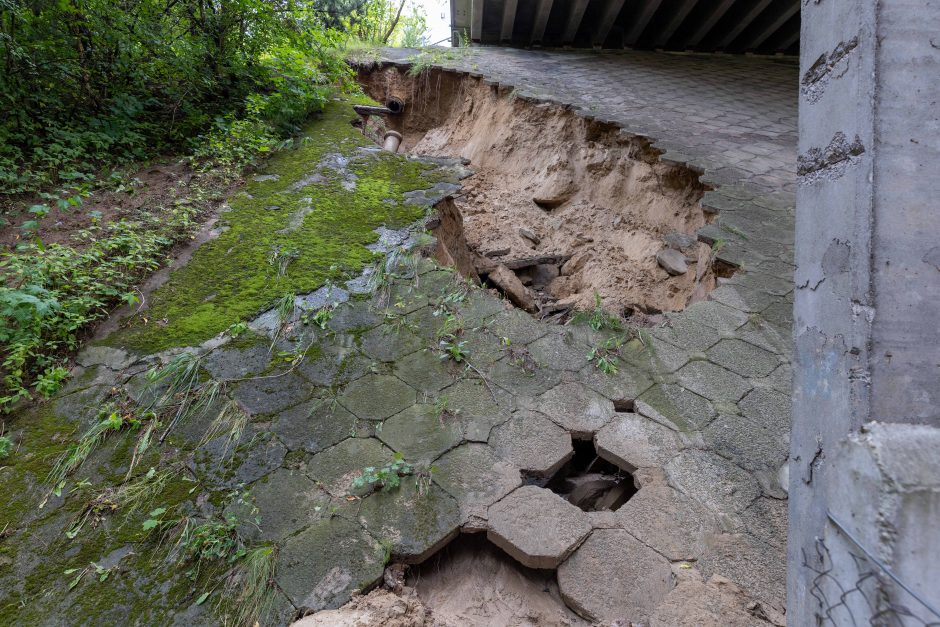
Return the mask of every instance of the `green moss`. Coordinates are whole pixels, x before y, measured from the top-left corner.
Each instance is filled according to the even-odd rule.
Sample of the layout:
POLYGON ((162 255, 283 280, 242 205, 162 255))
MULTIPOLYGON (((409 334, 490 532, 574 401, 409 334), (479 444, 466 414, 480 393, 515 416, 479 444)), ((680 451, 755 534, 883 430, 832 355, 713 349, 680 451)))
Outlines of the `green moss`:
POLYGON ((329 281, 339 282, 359 274, 375 255, 365 247, 378 239, 373 230, 382 224, 397 228, 411 223, 422 216, 424 208, 405 203, 404 192, 428 188, 439 178, 434 168, 399 155, 384 153, 363 153, 357 149, 370 143, 349 122, 353 115, 349 102, 331 102, 320 119, 310 125, 299 148, 274 155, 264 171, 278 176, 277 180, 253 181, 230 199, 231 210, 221 216, 222 235, 200 247, 186 266, 174 272, 166 283, 151 296, 147 324, 140 317, 125 330, 112 336, 107 343, 150 353, 176 346, 194 345, 224 331, 230 324, 256 316, 285 294, 310 292, 329 281), (271 258, 275 250, 288 251, 293 257, 282 276, 271 258), (337 153, 350 160, 344 172, 328 167, 337 153), (320 174, 315 182, 302 185, 314 173, 320 174), (356 176, 355 188, 349 189, 351 174, 356 176))

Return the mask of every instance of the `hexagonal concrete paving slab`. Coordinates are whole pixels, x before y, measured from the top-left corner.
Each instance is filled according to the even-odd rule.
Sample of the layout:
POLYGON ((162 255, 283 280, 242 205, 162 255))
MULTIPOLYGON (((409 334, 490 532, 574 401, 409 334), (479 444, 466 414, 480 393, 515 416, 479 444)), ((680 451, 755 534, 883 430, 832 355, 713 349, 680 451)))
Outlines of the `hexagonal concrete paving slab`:
POLYGON ((536 408, 561 426, 571 432, 572 437, 581 438, 589 438, 608 423, 614 415, 614 403, 600 394, 578 383, 562 383, 540 395, 536 400, 536 408))
POLYGON ((422 403, 413 405, 385 421, 377 432, 377 436, 390 447, 402 455, 410 462, 430 462, 462 441, 462 430, 455 418, 443 416, 436 406, 422 403))
POLYGON ((413 476, 402 477, 402 485, 385 492, 381 491, 374 493, 363 499, 358 514, 360 522, 373 536, 390 545, 392 559, 406 563, 419 563, 439 550, 459 532, 460 512, 456 500, 434 484, 419 484, 413 476))
POLYGON ((717 520, 704 507, 667 485, 651 485, 643 487, 614 514, 621 526, 646 545, 654 549, 672 561, 695 560, 701 556, 705 534, 717 530, 717 520))
POLYGON ((558 568, 558 583, 563 598, 570 607, 588 619, 610 623, 617 621, 626 624, 647 622, 655 608, 674 586, 670 562, 638 541, 625 531, 618 529, 596 529, 573 555, 558 568))
POLYGON ((319 521, 305 530, 289 538, 280 549, 276 567, 276 581, 295 607, 303 613, 338 607, 348 601, 354 590, 365 590, 381 578, 384 571, 384 557, 382 549, 360 525, 338 516, 319 521))
POLYGON ((483 444, 466 443, 444 454, 436 463, 437 471, 434 475, 435 481, 450 494, 456 498, 461 508, 461 521, 468 530, 485 529, 487 508, 520 485, 522 481, 518 468, 498 458, 492 448, 483 444))
POLYGON ((352 413, 361 419, 368 420, 384 420, 412 405, 417 401, 417 394, 416 390, 394 376, 375 374, 369 374, 350 383, 339 398, 339 403, 352 413))
POLYGON ((232 509, 240 523, 239 530, 245 537, 268 542, 277 541, 319 520, 329 512, 331 496, 299 471, 280 468, 251 485, 247 501, 235 505, 232 509))
POLYGON ((509 421, 495 428, 492 433, 490 443, 502 457, 527 474, 540 477, 549 477, 559 470, 574 454, 570 434, 539 412, 522 410, 514 413, 509 421))
POLYGON ((348 438, 340 443, 313 456, 306 464, 304 471, 306 475, 334 496, 341 497, 350 493, 354 479, 360 475, 364 467, 380 467, 393 459, 394 453, 375 438, 348 438))
POLYGON ((549 490, 535 486, 523 486, 490 507, 488 512, 489 526, 487 538, 524 565, 531 568, 555 568, 571 554, 592 530, 586 513, 549 490))
POLYGON ((278 414, 272 422, 271 429, 290 451, 303 450, 312 453, 316 453, 356 434, 357 418, 343 407, 327 398, 320 398, 304 402, 278 414))
POLYGON ((615 414, 607 426, 601 429, 595 436, 595 445, 600 456, 618 466, 631 472, 639 468, 655 467, 660 466, 680 451, 679 437, 671 430, 636 413, 623 412, 615 414))

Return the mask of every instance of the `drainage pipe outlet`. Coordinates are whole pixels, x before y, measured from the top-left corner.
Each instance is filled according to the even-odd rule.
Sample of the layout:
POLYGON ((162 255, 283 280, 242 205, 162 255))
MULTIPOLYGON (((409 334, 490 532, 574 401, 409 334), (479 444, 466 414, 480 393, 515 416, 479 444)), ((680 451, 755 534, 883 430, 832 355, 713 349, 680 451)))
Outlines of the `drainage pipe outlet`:
POLYGON ((385 105, 390 112, 394 114, 399 114, 403 112, 405 107, 405 104, 403 100, 397 97, 392 96, 387 99, 385 105))
POLYGON ((395 131, 386 131, 384 139, 383 149, 394 153, 398 151, 401 142, 403 138, 401 134, 395 131))

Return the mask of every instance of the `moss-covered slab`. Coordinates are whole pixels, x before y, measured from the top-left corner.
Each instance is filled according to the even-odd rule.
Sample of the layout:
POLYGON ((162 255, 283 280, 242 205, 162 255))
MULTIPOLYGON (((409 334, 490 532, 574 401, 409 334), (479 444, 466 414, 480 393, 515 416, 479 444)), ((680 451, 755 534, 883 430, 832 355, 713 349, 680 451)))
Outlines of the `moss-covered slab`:
POLYGON ((484 442, 488 441, 492 428, 507 421, 513 408, 512 397, 496 386, 474 377, 462 379, 441 392, 438 398, 448 411, 461 423, 465 438, 470 441, 484 442))
POLYGON ((488 371, 489 376, 493 383, 511 394, 519 396, 532 397, 542 393, 559 384, 562 379, 562 371, 538 365, 534 360, 530 362, 521 356, 515 357, 507 355, 495 363, 488 371))
POLYGON ((290 451, 302 450, 311 453, 318 453, 356 434, 357 418, 333 400, 329 398, 317 398, 302 403, 280 413, 273 418, 270 428, 290 451))
POLYGON ((680 386, 673 384, 656 384, 642 393, 638 399, 666 418, 671 423, 682 431, 702 428, 711 422, 717 414, 716 410, 708 399, 680 386))
POLYGON ((303 473, 334 496, 341 497, 348 495, 352 492, 353 480, 362 474, 362 469, 366 467, 380 467, 392 461, 394 453, 375 438, 348 438, 340 443, 313 456, 307 463, 303 473))
POLYGON ((316 388, 308 383, 305 379, 295 372, 289 372, 285 374, 247 379, 235 384, 232 394, 244 410, 254 415, 271 415, 297 404, 309 398, 316 393, 316 388))
POLYGON ((419 350, 397 361, 394 366, 396 376, 416 389, 419 393, 432 397, 437 397, 441 390, 454 383, 454 369, 449 367, 436 353, 429 350, 419 350))
POLYGON ((460 522, 460 511, 456 500, 428 479, 423 482, 406 476, 398 488, 374 493, 363 500, 359 507, 359 521, 369 532, 389 549, 392 559, 406 563, 420 563, 440 549, 458 533, 460 522))
POLYGON ((456 498, 460 506, 462 523, 468 529, 486 529, 486 509, 520 485, 522 481, 519 469, 505 461, 499 459, 491 448, 483 444, 470 443, 459 446, 444 455, 436 462, 437 470, 434 476, 435 481, 450 494, 456 498))
POLYGON ((365 420, 384 420, 412 405, 417 401, 417 394, 416 390, 394 376, 377 374, 369 374, 350 383, 345 389, 339 399, 340 404, 359 418, 365 420))
POLYGON ((381 579, 384 569, 384 550, 358 523, 337 516, 323 519, 288 539, 279 551, 276 574, 277 583, 298 610, 308 612, 339 607, 347 601, 355 590, 365 590, 381 579))
POLYGON ((377 432, 378 437, 391 448, 404 456, 410 462, 431 462, 444 452, 459 444, 463 440, 462 430, 458 422, 450 416, 442 413, 435 405, 422 403, 413 405, 385 421, 377 432))
POLYGON ((573 335, 561 329, 552 329, 545 336, 534 341, 527 346, 528 352, 540 366, 558 370, 564 370, 577 371, 584 367, 587 363, 588 346, 574 338, 573 335))
POLYGON ((324 345, 315 345, 308 350, 303 360, 297 368, 297 372, 313 385, 317 387, 330 388, 341 386, 367 374, 371 370, 372 361, 353 347, 340 344, 335 340, 324 345))
POLYGON ((238 530, 247 539, 276 542, 312 524, 330 514, 330 495, 300 472, 281 468, 252 484, 247 495, 230 510, 241 522, 238 530))
POLYGON ((397 329, 389 325, 383 325, 370 330, 361 337, 361 346, 364 353, 376 360, 384 362, 393 362, 426 346, 426 342, 416 334, 406 329, 397 329))

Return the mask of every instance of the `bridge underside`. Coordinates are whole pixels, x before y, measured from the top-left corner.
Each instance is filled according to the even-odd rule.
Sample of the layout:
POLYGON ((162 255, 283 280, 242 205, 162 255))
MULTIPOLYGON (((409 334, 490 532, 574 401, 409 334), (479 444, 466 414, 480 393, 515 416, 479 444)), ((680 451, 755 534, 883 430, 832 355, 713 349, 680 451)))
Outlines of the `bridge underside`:
POLYGON ((800 0, 451 0, 453 37, 455 45, 467 37, 474 43, 520 46, 662 49, 713 52, 776 54, 799 54, 800 0))

